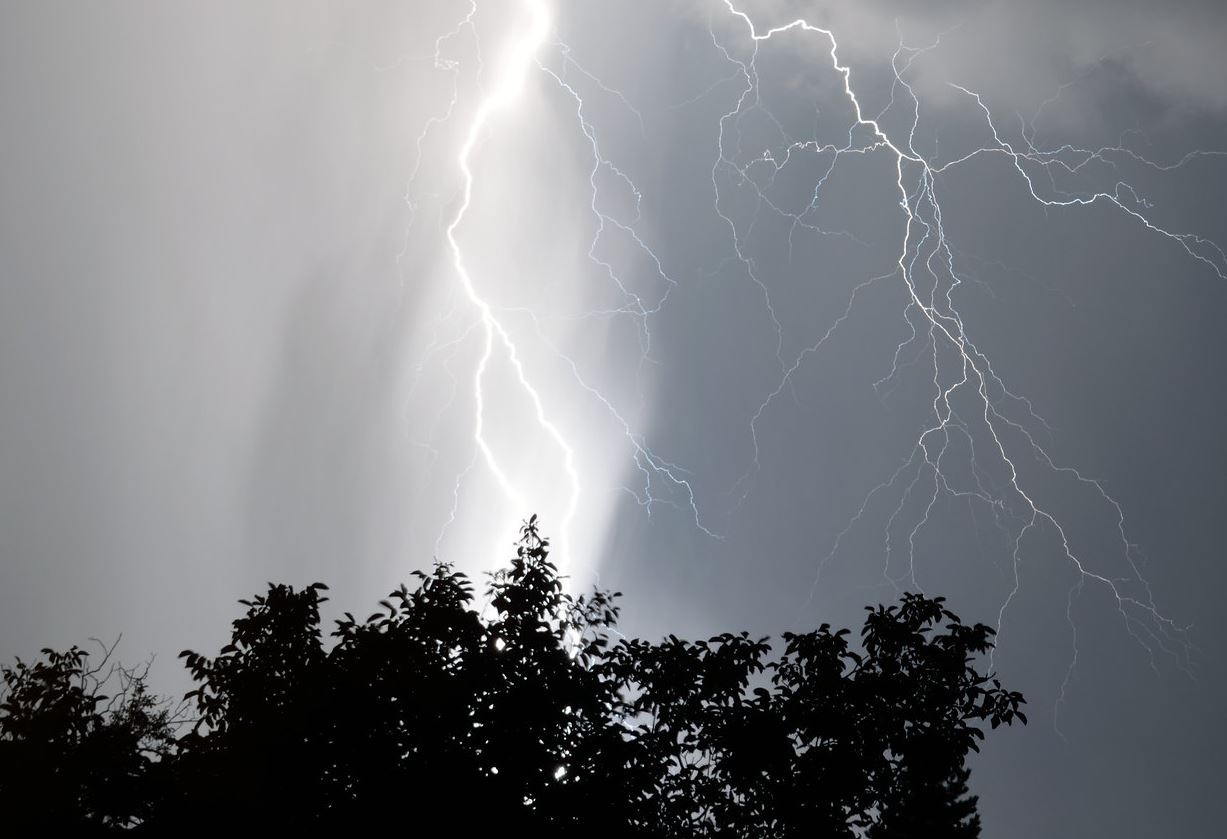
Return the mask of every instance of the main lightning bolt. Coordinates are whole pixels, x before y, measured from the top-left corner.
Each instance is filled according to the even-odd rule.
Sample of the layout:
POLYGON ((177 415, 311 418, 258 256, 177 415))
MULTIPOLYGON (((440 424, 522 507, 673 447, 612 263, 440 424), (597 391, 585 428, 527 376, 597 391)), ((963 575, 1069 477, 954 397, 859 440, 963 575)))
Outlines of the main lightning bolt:
MULTIPOLYGON (((556 357, 569 372, 580 396, 593 400, 621 432, 629 450, 631 471, 638 476, 637 486, 623 483, 621 487, 650 516, 657 503, 688 509, 695 527, 712 538, 721 538, 703 522, 687 470, 653 451, 643 436, 603 391, 587 379, 575 360, 545 334, 542 313, 525 306, 497 311, 483 296, 468 269, 459 233, 472 202, 475 178, 470 161, 496 113, 510 109, 520 97, 532 67, 546 74, 574 104, 577 134, 591 151, 590 204, 594 225, 587 256, 617 291, 623 303, 613 308, 584 311, 575 320, 627 317, 634 321, 640 337, 639 370, 648 363, 653 343, 649 320, 660 312, 676 284, 652 248, 637 231, 642 194, 629 176, 603 155, 593 126, 585 115, 585 98, 570 77, 572 73, 629 109, 644 134, 643 119, 625 97, 584 68, 561 41, 552 42, 560 64, 556 69, 537 59, 552 28, 545 4, 536 0, 523 4, 531 23, 517 40, 497 74, 497 86, 483 93, 454 158, 462 179, 459 206, 444 230, 454 274, 468 304, 477 311, 483 344, 473 375, 474 418, 474 458, 456 475, 452 491, 453 507, 436 540, 437 555, 446 532, 456 520, 463 486, 480 461, 498 485, 507 503, 520 511, 537 502, 515 485, 487 437, 486 378, 495 352, 501 352, 512 365, 519 387, 531 399, 537 423, 557 445, 570 489, 566 513, 560 526, 564 548, 581 492, 574 447, 547 415, 541 395, 523 361, 507 317, 522 317, 541 346, 556 357), (663 292, 651 300, 629 286, 612 262, 597 253, 609 233, 621 234, 654 268, 663 292), (635 216, 624 220, 598 208, 601 198, 598 180, 602 172, 608 172, 634 196, 635 216)), ((474 1, 453 29, 436 39, 433 66, 452 75, 451 96, 443 113, 430 116, 415 142, 415 155, 406 196, 412 227, 419 205, 412 192, 422 164, 424 143, 431 132, 450 121, 457 109, 459 61, 443 57, 444 47, 463 32, 476 32, 474 1)), ((472 330, 457 339, 443 341, 436 335, 416 371, 454 350, 472 330)), ((451 409, 455 388, 441 412, 451 409)), ((418 444, 437 455, 429 443, 418 444)), ((455 384, 445 360, 444 369, 455 384)))
POLYGON ((473 438, 486 466, 510 503, 520 510, 525 510, 530 502, 507 475, 486 436, 486 396, 485 381, 488 367, 497 345, 501 348, 515 373, 519 386, 531 401, 537 422, 558 447, 569 488, 569 498, 560 528, 564 546, 579 502, 580 478, 575 466, 574 450, 557 426, 548 417, 539 392, 526 373, 516 343, 489 303, 479 293, 469 272, 457 234, 471 205, 474 182, 471 160, 474 150, 493 116, 515 104, 525 87, 527 74, 535 65, 535 55, 545 42, 550 30, 550 19, 544 3, 539 0, 525 0, 524 7, 530 22, 514 45, 497 75, 497 81, 477 106, 457 155, 456 164, 462 176, 462 196, 459 208, 445 232, 451 255, 454 272, 468 301, 479 313, 483 336, 483 349, 473 377, 473 395, 476 407, 473 438))

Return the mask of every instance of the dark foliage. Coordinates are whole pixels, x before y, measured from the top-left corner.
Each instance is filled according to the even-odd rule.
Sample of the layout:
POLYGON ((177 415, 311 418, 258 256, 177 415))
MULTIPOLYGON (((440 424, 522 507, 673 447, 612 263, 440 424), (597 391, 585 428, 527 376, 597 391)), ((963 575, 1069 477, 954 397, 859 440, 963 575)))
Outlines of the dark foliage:
POLYGON ((88 653, 75 646, 66 651, 42 650, 43 659, 30 665, 20 660, 0 672, 5 687, 0 705, 0 808, 5 836, 91 832, 130 827, 149 819, 153 813, 152 778, 158 759, 171 753, 174 741, 172 712, 145 690, 146 669, 129 671, 109 663, 111 650, 104 649, 101 664, 90 666, 88 653), (115 686, 117 693, 109 697, 100 692, 104 684, 115 686))
POLYGON ((782 653, 743 632, 692 642, 671 636, 658 643, 615 638, 616 593, 568 596, 534 518, 526 523, 511 567, 491 576, 485 608, 478 608, 470 580, 445 564, 417 574, 414 588, 401 587, 363 621, 347 613, 326 642, 319 617, 326 587, 273 585, 250 602, 218 656, 182 653, 197 687, 187 695, 196 717, 188 732, 171 737, 175 717, 145 693, 143 674, 120 670, 123 692, 104 707, 98 674, 81 651, 45 652, 46 661, 3 670, 6 692, 0 711, 0 805, 5 813, 26 813, 34 824, 80 830, 134 827, 156 833, 212 829, 341 830, 369 827, 420 832, 426 824, 446 824, 466 835, 494 829, 506 834, 672 837, 975 837, 980 829, 964 760, 983 737, 982 726, 1023 721, 1021 698, 975 667, 993 641, 990 627, 965 625, 936 598, 905 594, 898 605, 870 608, 857 649, 844 629, 785 635, 782 653))

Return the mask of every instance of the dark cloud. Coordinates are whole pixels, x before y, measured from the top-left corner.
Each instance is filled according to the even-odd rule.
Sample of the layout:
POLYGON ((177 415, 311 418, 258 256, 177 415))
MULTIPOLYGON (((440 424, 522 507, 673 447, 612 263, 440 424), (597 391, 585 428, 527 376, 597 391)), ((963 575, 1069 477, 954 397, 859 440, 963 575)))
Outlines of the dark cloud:
POLYGON ((941 37, 943 48, 928 62, 934 82, 956 81, 985 90, 1004 104, 1028 114, 1063 84, 1083 78, 1104 62, 1112 62, 1140 86, 1178 112, 1193 108, 1221 111, 1227 99, 1218 77, 1221 72, 1221 49, 1227 26, 1219 3, 1195 0, 1161 3, 1144 0, 1084 0, 1074 3, 1051 0, 1029 3, 976 0, 924 3, 886 1, 849 4, 798 0, 788 3, 746 3, 766 20, 783 21, 796 15, 836 31, 851 58, 872 60, 888 53, 897 43, 899 34, 911 45, 920 46, 941 37))

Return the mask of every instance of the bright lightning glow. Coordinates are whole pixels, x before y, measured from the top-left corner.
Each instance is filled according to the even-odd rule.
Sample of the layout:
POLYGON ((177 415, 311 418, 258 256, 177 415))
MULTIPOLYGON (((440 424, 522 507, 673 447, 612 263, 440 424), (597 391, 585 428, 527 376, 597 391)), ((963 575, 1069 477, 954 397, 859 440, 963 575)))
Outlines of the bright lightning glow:
MULTIPOLYGON (((579 389, 577 395, 591 400, 613 423, 625 442, 638 483, 620 487, 650 516, 658 503, 687 509, 696 528, 713 539, 721 538, 703 522, 687 470, 654 452, 623 410, 586 378, 579 365, 544 332, 541 314, 528 306, 497 311, 481 293, 468 268, 460 235, 472 202, 476 177, 470 161, 497 114, 515 110, 533 66, 545 73, 574 104, 577 133, 591 150, 590 207, 595 225, 586 255, 618 291, 624 303, 613 309, 584 311, 579 320, 597 320, 624 317, 634 320, 639 334, 639 370, 649 363, 652 342, 649 320, 661 311, 676 283, 636 228, 641 218, 622 219, 598 209, 601 191, 597 181, 603 170, 612 173, 635 197, 636 207, 643 197, 631 179, 603 155, 592 124, 586 119, 584 98, 568 77, 573 72, 627 109, 644 133, 643 119, 625 97, 578 64, 565 44, 554 42, 562 65, 556 70, 537 60, 551 26, 545 5, 535 1, 524 5, 531 19, 496 72, 497 86, 482 93, 454 157, 462 179, 459 206, 445 230, 454 276, 458 279, 466 302, 477 310, 483 344, 473 374, 475 456, 454 478, 451 509, 435 541, 435 554, 440 555, 444 537, 456 520, 465 484, 479 459, 498 486, 509 508, 520 516, 536 508, 542 499, 531 497, 512 479, 486 433, 491 417, 487 405, 489 366, 499 351, 512 366, 519 386, 532 402, 537 424, 555 442, 570 489, 563 521, 547 525, 561 531, 559 558, 570 567, 576 565, 566 548, 578 505, 581 487, 574 445, 547 415, 539 389, 523 361, 507 317, 524 317, 539 345, 557 358, 579 389), (596 253, 610 231, 628 238, 635 250, 653 264, 663 291, 653 301, 630 289, 613 264, 596 253)), ((436 39, 433 66, 452 75, 451 96, 444 112, 430 117, 415 142, 415 156, 406 197, 412 227, 418 210, 412 191, 421 168, 426 137, 451 120, 460 99, 458 84, 459 62, 442 56, 445 46, 465 31, 476 33, 475 2, 450 32, 436 39)), ((456 340, 433 340, 417 370, 464 341, 469 331, 456 340)), ((454 389, 440 412, 451 409, 454 389)))
POLYGON ((563 520, 559 525, 563 547, 567 544, 570 526, 579 502, 580 479, 575 467, 573 449, 556 425, 548 418, 539 393, 527 375, 512 337, 476 288, 465 263, 463 251, 457 235, 472 201, 474 178, 470 163, 472 154, 490 120, 497 112, 510 108, 521 96, 529 70, 535 66, 534 58, 549 34, 550 21, 545 4, 537 0, 526 0, 524 7, 531 21, 526 30, 515 43, 497 75, 497 82, 476 108, 456 159, 463 180, 461 204, 446 231, 455 273, 468 300, 479 311, 484 334, 484 347, 473 378, 475 413, 474 441, 489 471, 495 478, 510 504, 519 510, 526 510, 531 502, 513 484, 501 466, 485 435, 486 413, 485 377, 497 340, 514 370, 519 384, 532 403, 537 421, 560 450, 570 490, 569 500, 563 520))

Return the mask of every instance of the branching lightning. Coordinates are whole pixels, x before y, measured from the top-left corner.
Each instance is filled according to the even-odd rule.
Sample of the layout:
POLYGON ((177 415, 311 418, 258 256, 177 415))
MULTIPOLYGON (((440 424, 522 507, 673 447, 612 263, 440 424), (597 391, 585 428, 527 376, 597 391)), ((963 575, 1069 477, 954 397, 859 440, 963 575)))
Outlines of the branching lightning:
MULTIPOLYGON (((875 388, 899 376, 903 351, 922 341, 932 364, 932 422, 920 431, 912 453, 890 477, 872 489, 818 567, 810 597, 819 584, 823 569, 839 551, 845 535, 865 517, 869 504, 878 494, 894 490, 901 477, 910 476, 886 522, 886 581, 897 587, 905 581, 917 589, 916 542, 942 493, 983 503, 1004 527, 1003 517, 1013 520, 1013 587, 998 611, 999 632, 1021 585, 1019 571, 1026 537, 1048 527, 1059 538, 1063 557, 1077 573, 1066 607, 1074 647, 1056 707, 1062 702, 1077 659, 1077 628, 1073 616, 1074 601, 1087 584, 1100 586, 1114 598, 1124 629, 1150 653, 1153 666, 1160 651, 1185 668, 1189 651, 1184 629, 1159 611, 1150 586, 1135 562, 1136 547, 1126 535, 1124 510, 1099 481, 1072 467, 1056 464, 1026 424, 1031 420, 1047 428, 1028 400, 1010 391, 972 338, 953 297, 962 278, 944 228, 938 192, 939 176, 980 155, 1000 155, 1011 163, 1032 199, 1047 208, 1066 208, 1108 202, 1150 233, 1169 239, 1223 280, 1227 262, 1220 247, 1199 236, 1169 230, 1147 217, 1148 204, 1130 184, 1118 180, 1111 190, 1074 193, 1057 190, 1051 171, 1054 167, 1074 176, 1094 162, 1113 166, 1112 157, 1125 157, 1166 172, 1205 152, 1194 153, 1169 166, 1156 165, 1123 148, 1081 149, 1066 145, 1052 152, 1034 146, 1034 118, 1023 131, 1027 148, 1020 150, 1002 138, 990 109, 979 94, 961 85, 951 85, 976 104, 995 142, 939 165, 916 150, 915 139, 922 104, 906 76, 912 62, 939 42, 918 49, 901 44, 890 61, 894 76, 891 102, 875 118, 866 115, 854 89, 850 67, 840 63, 836 33, 801 19, 763 30, 731 0, 724 0, 726 10, 743 24, 752 45, 749 60, 733 59, 729 49, 713 37, 716 47, 740 68, 746 84, 736 108, 721 118, 719 165, 733 166, 747 182, 746 169, 729 159, 724 146, 724 122, 743 114, 746 102, 757 95, 756 61, 761 44, 796 30, 818 38, 855 114, 845 147, 833 148, 831 166, 814 187, 814 200, 842 154, 888 153, 894 169, 899 209, 906 218, 894 274, 865 281, 854 289, 846 308, 817 342, 799 354, 750 420, 754 473, 758 468, 758 422, 808 356, 818 353, 851 312, 858 293, 869 283, 891 278, 901 281, 908 301, 904 313, 911 334, 897 346, 891 368, 875 388), (1091 487, 1116 515, 1120 555, 1130 572, 1126 577, 1113 577, 1075 550, 1059 515, 1038 503, 1020 477, 1016 462, 1019 456, 1032 456, 1049 470, 1091 487), (918 490, 927 501, 907 532, 906 569, 902 576, 891 576, 892 532, 918 490), (955 435, 967 441, 974 487, 953 487, 943 464, 955 435), (978 423, 990 456, 1009 472, 1006 487, 990 488, 981 478, 971 421, 978 423), (892 138, 879 121, 900 95, 912 113, 908 135, 892 138), (963 418, 955 407, 956 400, 971 394, 979 416, 963 418), (1053 182, 1048 196, 1037 185, 1036 170, 1053 182), (1013 418, 1002 404, 1021 406, 1022 418, 1013 418), (1005 442, 1010 432, 1022 439, 1021 449, 1005 442), (953 351, 953 362, 943 360, 942 351, 953 351)), ((812 144, 791 142, 784 156, 812 144)), ((744 258, 751 280, 762 286, 744 258)), ((769 152, 758 159, 775 165, 769 152)), ((796 227, 803 223, 804 212, 794 217, 796 227)))

